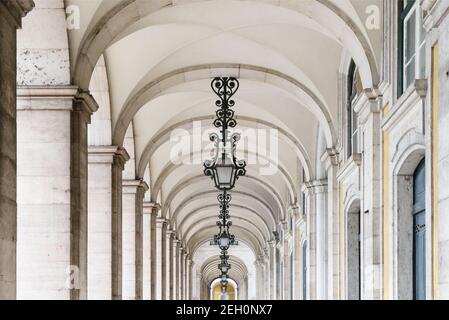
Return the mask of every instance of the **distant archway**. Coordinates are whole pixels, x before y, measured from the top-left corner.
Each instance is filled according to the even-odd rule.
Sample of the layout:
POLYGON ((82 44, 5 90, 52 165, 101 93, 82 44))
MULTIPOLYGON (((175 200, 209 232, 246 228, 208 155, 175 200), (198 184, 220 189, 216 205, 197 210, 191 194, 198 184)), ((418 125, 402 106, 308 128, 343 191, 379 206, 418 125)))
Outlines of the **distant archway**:
POLYGON ((228 279, 228 283, 227 287, 226 296, 225 298, 222 297, 221 288, 220 278, 216 278, 212 283, 210 287, 211 291, 210 292, 210 299, 213 300, 238 300, 238 286, 236 282, 232 279, 228 279))

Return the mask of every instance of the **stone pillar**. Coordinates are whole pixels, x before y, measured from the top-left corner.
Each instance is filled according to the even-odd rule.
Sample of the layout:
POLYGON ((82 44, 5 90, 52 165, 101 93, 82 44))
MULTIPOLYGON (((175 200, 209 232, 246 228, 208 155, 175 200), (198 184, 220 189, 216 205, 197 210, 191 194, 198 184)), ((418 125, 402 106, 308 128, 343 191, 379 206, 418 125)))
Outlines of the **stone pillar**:
POLYGON ((185 248, 182 248, 180 257, 181 259, 181 269, 180 286, 181 294, 180 299, 183 300, 185 299, 185 281, 184 283, 185 275, 185 267, 186 253, 184 249, 185 248))
POLYGON ((177 301, 179 292, 178 285, 178 246, 179 240, 177 240, 176 235, 174 232, 173 237, 171 254, 172 264, 172 274, 171 279, 173 291, 172 294, 172 299, 177 301))
POLYGON ((151 216, 150 214, 151 219, 150 223, 151 227, 150 238, 150 248, 151 246, 150 255, 150 259, 151 265, 150 263, 151 278, 150 276, 151 282, 150 293, 151 299, 155 300, 160 299, 158 288, 158 284, 160 280, 158 277, 160 277, 160 268, 158 268, 158 262, 160 259, 160 257, 158 261, 158 257, 157 228, 157 217, 160 210, 160 205, 156 203, 150 203, 147 208, 151 210, 151 216))
POLYGON ((142 250, 143 240, 142 235, 143 213, 143 201, 145 192, 148 190, 148 185, 141 180, 124 180, 122 198, 123 203, 122 224, 122 248, 123 252, 122 265, 123 270, 122 287, 122 296, 124 300, 138 300, 142 299, 142 250))
POLYGON ((178 294, 177 298, 178 300, 182 300, 182 254, 183 250, 182 243, 180 242, 178 243, 177 262, 177 282, 176 280, 177 286, 177 290, 178 294))
POLYGON ((283 266, 284 270, 283 271, 283 300, 290 300, 290 274, 291 270, 290 265, 290 241, 292 237, 292 236, 289 229, 288 230, 288 225, 285 221, 282 225, 284 231, 283 232, 284 236, 283 251, 283 261, 284 259, 283 266))
POLYGON ((165 246, 166 228, 166 220, 159 217, 156 220, 156 254, 157 266, 156 264, 157 271, 156 278, 156 283, 157 287, 156 291, 156 300, 164 300, 166 296, 166 285, 165 287, 166 279, 165 264, 166 260, 166 256, 165 252, 166 250, 165 246))
POLYGON ((188 289, 187 294, 187 298, 188 300, 192 300, 193 298, 193 261, 192 259, 189 259, 188 264, 189 274, 187 284, 188 289))
POLYGON ((270 267, 270 299, 272 300, 276 300, 276 241, 272 240, 269 243, 269 255, 270 263, 269 261, 270 267))
POLYGON ((113 238, 122 236, 114 234, 117 230, 113 230, 112 219, 112 202, 113 194, 117 191, 113 184, 112 173, 114 169, 114 162, 119 171, 129 157, 124 149, 113 146, 101 146, 97 147, 89 147, 88 168, 89 179, 88 184, 88 299, 103 300, 107 300, 112 298, 112 283, 118 279, 113 279, 111 266, 113 265, 113 238), (113 158, 117 158, 115 162, 113 158))
POLYGON ((328 294, 327 298, 331 300, 338 300, 340 296, 340 291, 339 287, 340 281, 340 254, 339 245, 340 241, 339 234, 339 195, 337 177, 336 179, 338 168, 338 152, 334 149, 328 149, 321 158, 322 163, 323 162, 327 172, 328 197, 327 210, 327 244, 328 252, 327 254, 328 294))
POLYGON ((173 249, 174 241, 174 233, 172 230, 168 230, 166 235, 167 247, 167 267, 168 271, 167 278, 167 300, 174 300, 174 285, 173 281, 174 269, 173 249))
POLYGON ((17 165, 18 169, 17 184, 18 188, 17 245, 17 297, 21 299, 38 299, 44 296, 49 299, 87 299, 87 225, 88 163, 87 128, 91 114, 99 108, 92 96, 73 87, 20 87, 18 91, 17 165))
POLYGON ((321 299, 326 299, 326 279, 327 275, 326 260, 326 242, 324 241, 326 237, 325 219, 327 210, 326 207, 327 180, 317 180, 304 183, 308 192, 310 206, 309 210, 308 225, 309 265, 309 296, 310 300, 321 299))
POLYGON ((186 271, 187 269, 186 276, 186 298, 187 300, 191 300, 191 293, 192 287, 191 283, 192 273, 192 261, 190 256, 189 256, 186 262, 186 271))
POLYGON ((362 209, 361 225, 362 245, 362 299, 374 300, 378 300, 382 298, 382 279, 381 275, 382 261, 382 215, 381 192, 382 185, 381 180, 382 174, 381 121, 382 97, 377 95, 375 91, 365 90, 366 101, 359 110, 355 110, 359 115, 359 120, 364 132, 363 147, 363 158, 361 170, 362 199, 361 203, 362 209))
MULTIPOLYGON (((271 275, 270 268, 270 262, 268 250, 267 251, 265 257, 265 300, 270 300, 271 293, 270 292, 270 279, 271 275)), ((248 281, 248 277, 246 275, 246 282, 248 281)), ((247 286, 246 285, 246 290, 248 290, 247 286)))
POLYGON ((152 212, 152 208, 151 203, 147 202, 143 202, 143 214, 142 237, 142 287, 142 295, 143 300, 148 300, 152 299, 151 292, 151 285, 152 281, 151 276, 151 228, 152 212))
POLYGON ((256 258, 256 260, 254 262, 256 278, 256 298, 257 300, 261 300, 261 286, 260 288, 261 282, 261 276, 260 263, 258 258, 256 258))
POLYGON ((32 0, 24 0, 20 1, 0 1, 0 37, 1 41, 0 52, 0 164, 0 288, 0 300, 17 298, 16 283, 17 216, 17 152, 16 91, 17 75, 16 70, 17 62, 17 29, 21 27, 21 19, 33 8, 34 4, 32 0))
POLYGON ((187 294, 187 286, 188 268, 188 261, 190 256, 189 255, 186 250, 185 252, 184 250, 183 267, 184 271, 183 282, 183 299, 186 300, 188 299, 187 294))

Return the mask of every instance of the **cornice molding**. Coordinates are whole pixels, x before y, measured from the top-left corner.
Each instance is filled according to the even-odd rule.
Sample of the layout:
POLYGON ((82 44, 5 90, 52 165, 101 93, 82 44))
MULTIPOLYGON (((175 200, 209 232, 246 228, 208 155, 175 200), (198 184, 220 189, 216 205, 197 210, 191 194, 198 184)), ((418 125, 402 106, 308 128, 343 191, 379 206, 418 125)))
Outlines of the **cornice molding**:
POLYGON ((410 111, 412 106, 421 101, 427 96, 428 88, 428 81, 425 79, 415 80, 415 81, 400 98, 383 120, 381 124, 382 129, 388 131, 392 129, 395 125, 399 121, 410 111))

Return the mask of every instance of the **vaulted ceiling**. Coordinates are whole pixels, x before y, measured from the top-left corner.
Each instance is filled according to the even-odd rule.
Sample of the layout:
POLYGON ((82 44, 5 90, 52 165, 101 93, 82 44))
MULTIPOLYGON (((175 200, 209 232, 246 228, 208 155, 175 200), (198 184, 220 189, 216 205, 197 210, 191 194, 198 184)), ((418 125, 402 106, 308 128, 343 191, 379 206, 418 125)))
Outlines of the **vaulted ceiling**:
MULTIPOLYGON (((274 0, 252 1, 214 0, 206 1, 174 0, 66 0, 66 5, 76 5, 80 7, 81 29, 68 32, 73 82, 83 88, 92 88, 91 75, 104 57, 109 89, 106 106, 111 122, 112 144, 122 145, 132 124, 134 169, 137 179, 149 175, 151 200, 161 202, 163 216, 169 219, 183 241, 193 251, 200 247, 216 232, 217 198, 211 181, 202 175, 202 160, 198 151, 190 150, 200 160, 193 164, 173 162, 173 132, 190 132, 192 140, 203 138, 203 148, 208 145, 206 138, 214 116, 216 99, 209 85, 213 76, 234 76, 240 78, 240 89, 235 97, 237 118, 240 130, 257 129, 276 130, 278 139, 278 156, 267 154, 262 163, 249 164, 247 176, 240 179, 234 192, 231 210, 234 223, 233 233, 257 255, 264 249, 278 223, 286 219, 289 206, 297 203, 300 173, 305 170, 307 179, 317 178, 317 164, 323 148, 333 148, 338 140, 339 77, 344 56, 352 57, 357 63, 364 87, 369 88, 378 84, 381 43, 380 33, 365 28, 366 6, 373 5, 382 8, 382 0, 274 0), (271 164, 279 166, 274 174, 265 175, 262 169, 271 164), (203 131, 195 130, 200 122, 203 131)), ((253 150, 254 142, 249 142, 246 149, 253 150)))

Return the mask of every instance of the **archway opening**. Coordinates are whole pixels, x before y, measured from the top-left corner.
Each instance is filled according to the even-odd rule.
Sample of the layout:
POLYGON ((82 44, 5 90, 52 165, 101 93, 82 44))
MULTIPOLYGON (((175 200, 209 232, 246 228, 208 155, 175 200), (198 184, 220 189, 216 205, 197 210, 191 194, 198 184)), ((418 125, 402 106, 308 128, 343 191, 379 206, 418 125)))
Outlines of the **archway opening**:
POLYGON ((419 150, 410 154, 402 164, 396 176, 396 197, 395 236, 396 241, 395 248, 395 266, 397 283, 396 292, 396 296, 398 300, 425 299, 426 274, 425 239, 425 221, 426 217, 425 188, 425 162, 423 150, 419 150))
POLYGON ((228 283, 225 294, 222 293, 221 278, 216 278, 212 283, 210 287, 210 299, 213 300, 229 300, 233 301, 238 299, 238 287, 237 283, 233 280, 232 279, 228 279, 228 283))

